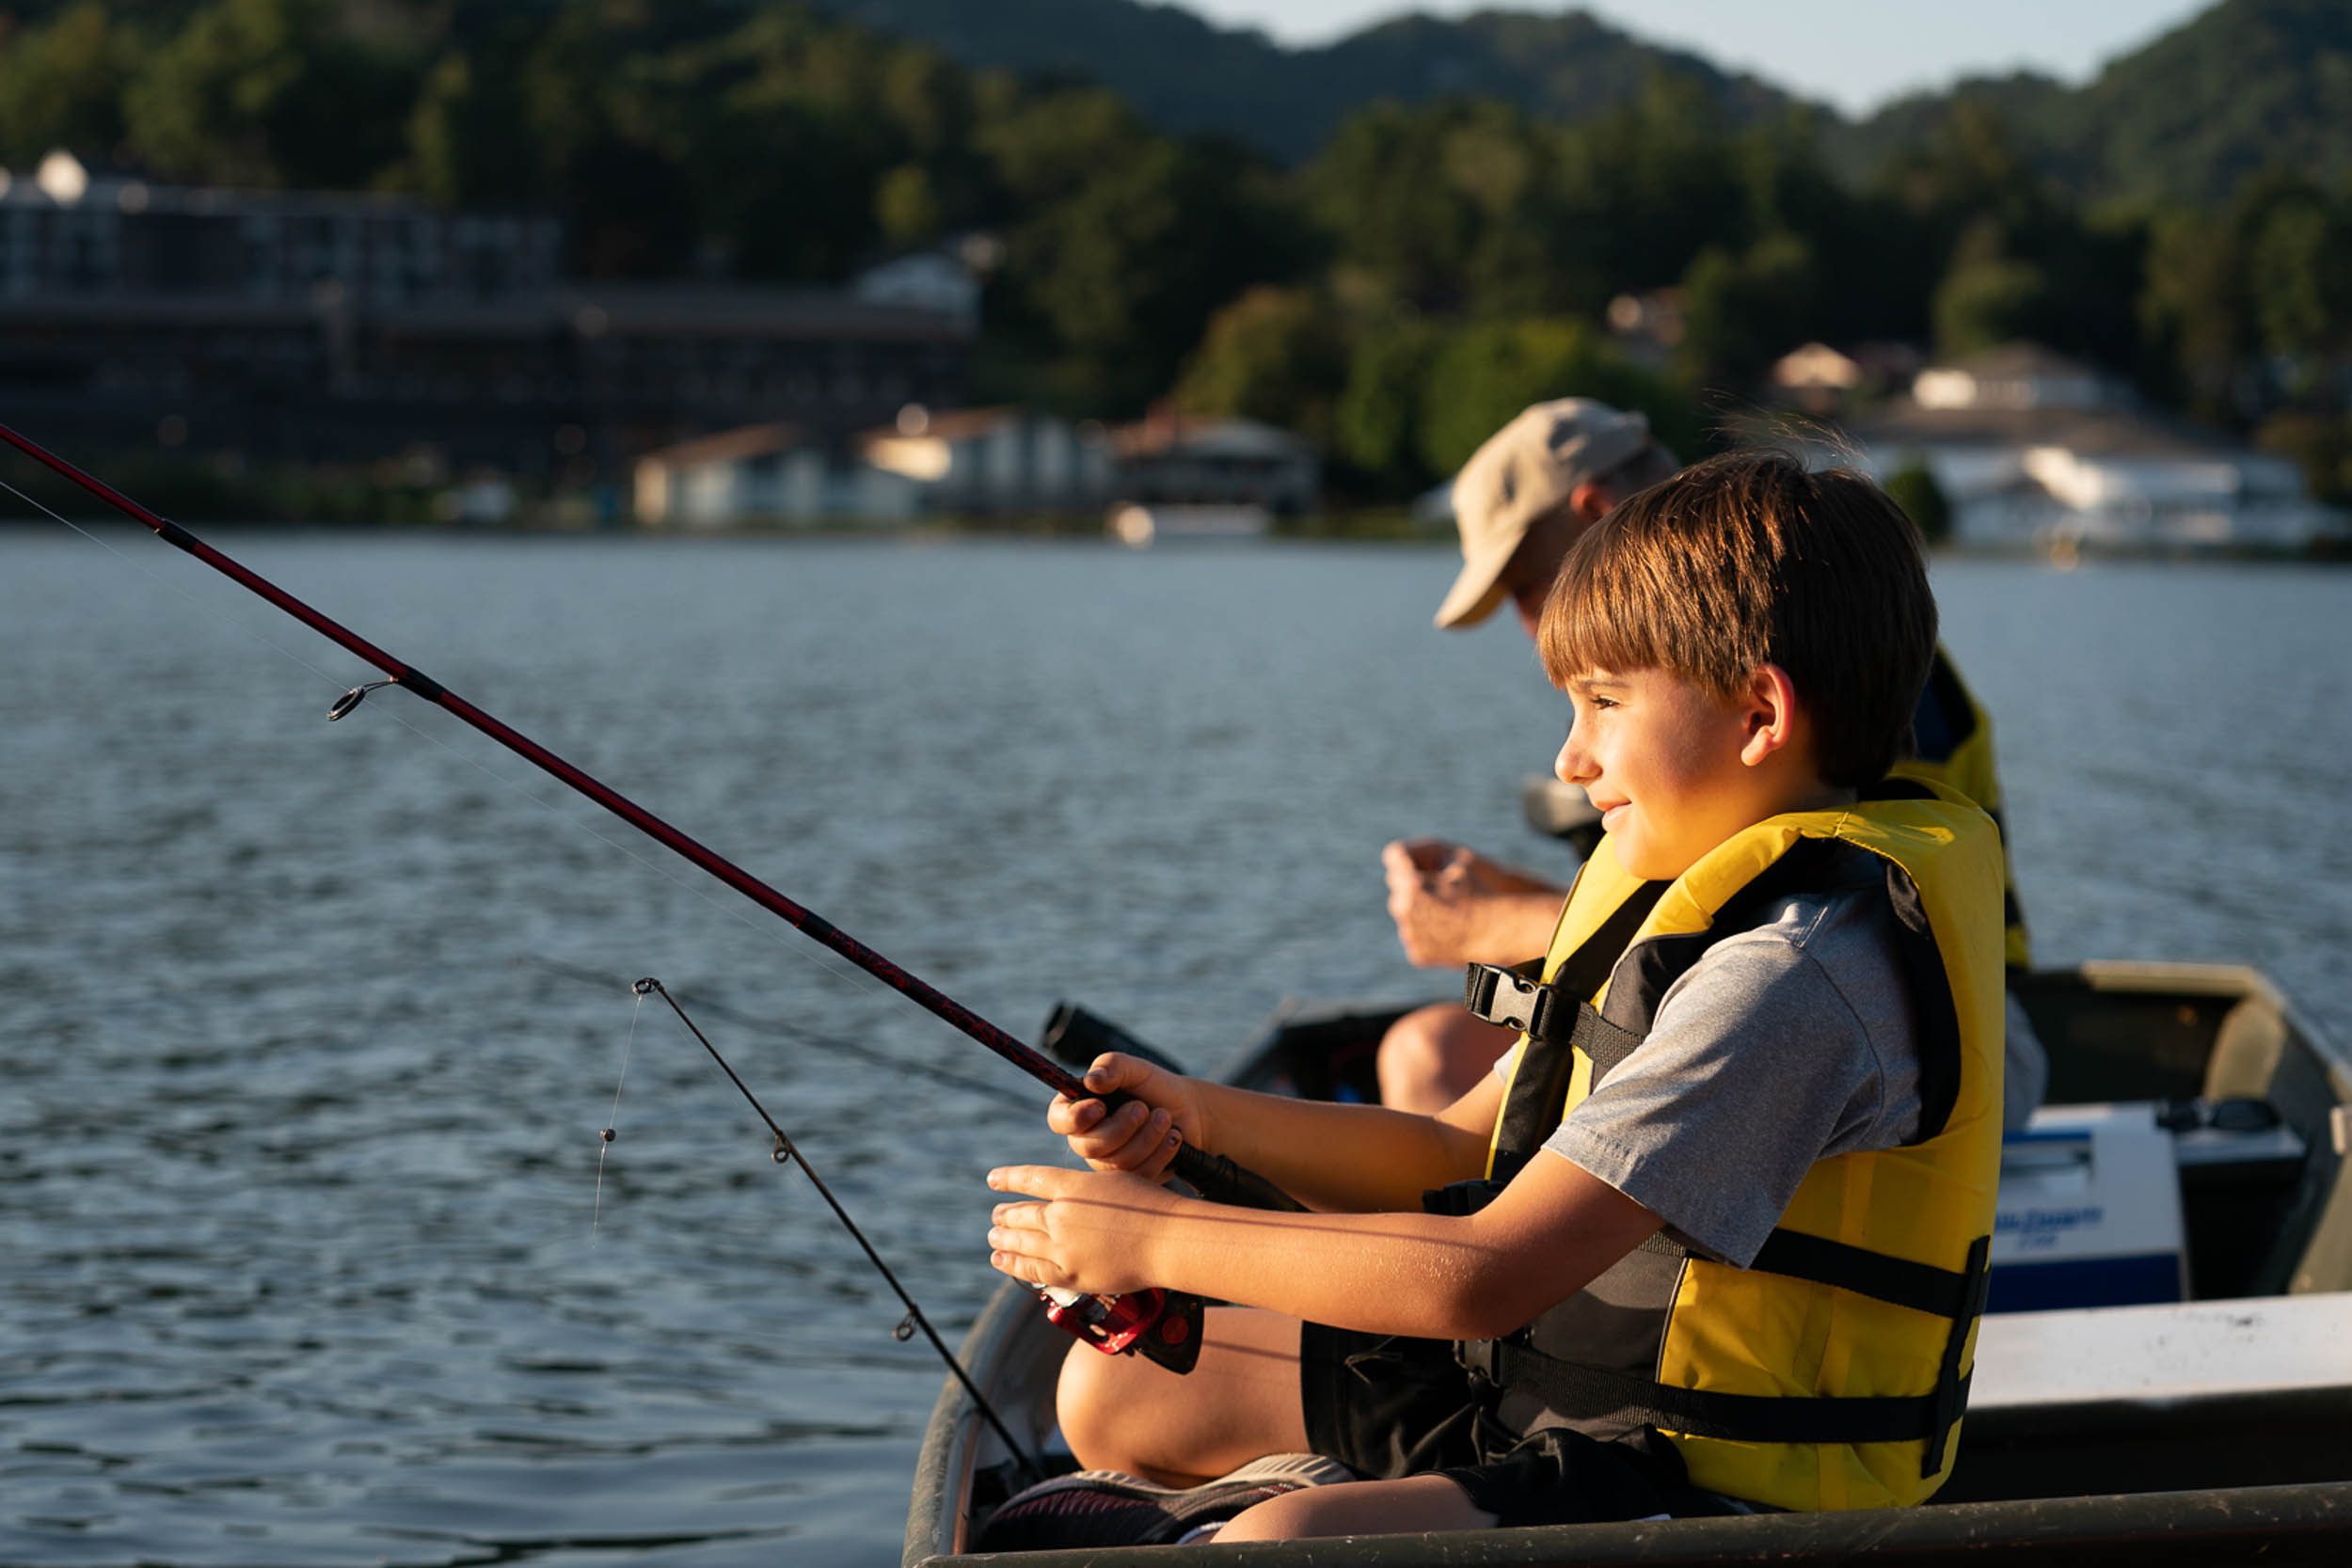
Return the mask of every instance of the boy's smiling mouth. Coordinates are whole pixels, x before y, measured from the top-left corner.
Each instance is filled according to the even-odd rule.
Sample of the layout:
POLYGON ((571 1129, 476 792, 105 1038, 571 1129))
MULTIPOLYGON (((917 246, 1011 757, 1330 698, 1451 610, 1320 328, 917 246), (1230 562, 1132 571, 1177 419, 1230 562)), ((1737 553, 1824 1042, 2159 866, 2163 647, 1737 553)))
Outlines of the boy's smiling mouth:
POLYGON ((1604 832, 1614 832, 1620 824, 1619 819, 1631 803, 1629 800, 1620 798, 1614 799, 1595 797, 1588 789, 1588 802, 1594 809, 1601 814, 1601 824, 1604 832))

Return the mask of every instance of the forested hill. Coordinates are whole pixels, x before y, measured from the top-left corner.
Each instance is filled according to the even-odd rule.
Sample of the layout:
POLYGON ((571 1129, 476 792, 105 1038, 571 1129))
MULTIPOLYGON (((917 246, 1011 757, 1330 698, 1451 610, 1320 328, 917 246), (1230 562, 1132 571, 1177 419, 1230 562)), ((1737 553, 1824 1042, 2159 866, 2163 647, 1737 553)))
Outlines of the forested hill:
POLYGON ((1964 102, 1987 108, 2007 124, 2022 150, 2078 198, 2142 198, 2208 205, 2226 204, 2249 174, 2280 166, 2333 186, 2352 177, 2352 5, 2343 0, 2223 0, 2193 20, 2113 61, 2081 89, 2030 75, 1965 81, 1944 92, 1907 99, 1840 135, 1849 166, 1859 166, 1920 141, 1964 102))
MULTIPOLYGON (((1224 131, 1295 163, 1311 154, 1349 112, 1383 96, 1410 103, 1455 94, 1503 98, 1546 119, 1573 120, 1629 100, 1652 71, 1695 83, 1733 127, 1780 116, 1802 101, 1764 81, 1726 72, 1700 56, 1646 43, 1581 12, 1484 11, 1457 21, 1407 15, 1320 48, 1286 50, 1255 32, 1218 29, 1180 7, 1118 0, 816 0, 821 8, 931 43, 965 63, 1087 74, 1119 90, 1156 123, 1176 131, 1224 131)), ((1856 124, 1820 109, 1827 150, 1857 179, 1930 139, 1962 103, 1988 109, 2009 126, 2022 151, 2079 199, 2130 197, 2209 204, 2227 200, 2246 173, 2279 164, 2333 184, 2352 173, 2352 5, 2344 0, 2224 0, 2185 24, 2114 60, 2082 88, 2030 75, 1972 80, 1898 103, 1856 124)))
MULTIPOLYGON (((1612 27, 1581 9, 1491 9, 1454 20, 1407 14, 1321 47, 1289 50, 1255 31, 1219 28, 1182 6, 1137 0, 800 0, 815 9, 935 48, 962 65, 1101 82, 1164 131, 1222 133, 1295 166, 1311 160, 1349 116, 1382 98, 1411 105, 1456 96, 1502 99, 1543 120, 1573 123, 1630 103, 1661 75, 1712 107, 1724 130, 1779 120, 1805 102, 1777 86, 1612 27)), ((2352 177, 2352 0, 2220 0, 2191 21, 2116 58, 2080 88, 2031 74, 1972 79, 1899 102, 1855 123, 1813 104, 1823 153, 1852 182, 1867 182, 1894 158, 1924 150, 1963 106, 1991 113, 2019 154, 2078 202, 2124 198, 2213 206, 2228 201, 2249 172, 2279 166, 2332 186, 2352 177)), ((249 0, 255 14, 309 9, 334 14, 346 33, 379 41, 415 41, 536 28, 573 8, 561 0, 249 0)), ((0 0, 0 55, 8 52, 9 25, 40 23, 70 8, 95 9, 159 37, 177 30, 208 0, 0 0)), ((717 33, 773 0, 612 0, 604 23, 678 37, 717 33)))
POLYGON ((1084 75, 1112 87, 1164 129, 1230 134, 1290 163, 1311 157, 1348 115, 1380 98, 1413 103, 1454 95, 1507 99, 1546 119, 1574 120, 1631 102, 1653 72, 1694 84, 1731 125, 1781 117, 1800 101, 1755 77, 1729 73, 1696 55, 1640 41, 1583 12, 1483 11, 1456 21, 1407 14, 1319 48, 1288 50, 1255 31, 1220 29, 1181 7, 1119 0, 815 0, 818 8, 884 31, 930 42, 968 65, 1084 75))

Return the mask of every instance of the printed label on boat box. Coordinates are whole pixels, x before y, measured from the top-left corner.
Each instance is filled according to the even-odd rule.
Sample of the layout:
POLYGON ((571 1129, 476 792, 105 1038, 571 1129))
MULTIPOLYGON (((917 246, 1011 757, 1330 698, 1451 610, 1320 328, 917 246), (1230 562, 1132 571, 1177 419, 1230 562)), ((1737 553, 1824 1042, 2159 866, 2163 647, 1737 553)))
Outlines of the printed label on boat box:
POLYGON ((2182 1300, 2185 1293, 2182 1213, 2171 1134, 2157 1125, 2153 1103, 2051 1106, 2036 1112, 2026 1129, 2006 1136, 1991 1256, 1993 1273, 1987 1310, 2015 1311, 2182 1300))

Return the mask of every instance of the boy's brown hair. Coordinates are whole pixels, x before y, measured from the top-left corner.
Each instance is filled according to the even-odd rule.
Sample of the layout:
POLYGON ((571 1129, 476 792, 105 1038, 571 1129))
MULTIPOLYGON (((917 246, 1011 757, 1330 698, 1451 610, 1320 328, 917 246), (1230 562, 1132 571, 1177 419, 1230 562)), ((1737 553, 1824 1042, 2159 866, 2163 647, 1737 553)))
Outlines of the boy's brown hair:
POLYGON ((1912 720, 1933 657, 1938 621, 1915 529, 1902 511, 1871 480, 1848 468, 1813 471, 1787 452, 1735 452, 1702 462, 1629 499, 1584 532, 1565 560, 1543 610, 1538 647, 1554 684, 1593 672, 1661 668, 1726 701, 1766 662, 1786 670, 1812 720, 1816 769, 1825 784, 1851 788, 1874 784, 1910 749, 1912 720))

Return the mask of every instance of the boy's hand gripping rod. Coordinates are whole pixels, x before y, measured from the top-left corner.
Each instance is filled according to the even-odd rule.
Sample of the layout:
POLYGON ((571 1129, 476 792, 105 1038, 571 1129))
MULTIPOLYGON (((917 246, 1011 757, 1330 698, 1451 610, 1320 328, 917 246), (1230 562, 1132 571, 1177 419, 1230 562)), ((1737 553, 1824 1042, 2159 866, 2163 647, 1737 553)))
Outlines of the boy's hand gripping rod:
MULTIPOLYGON (((1090 1098, 1080 1078, 650 812, 171 522, 0 423, 0 438, 377 669, 388 677, 346 691, 328 711, 330 721, 347 715, 377 686, 397 685, 439 706, 621 818, 1053 1089, 1073 1100, 1090 1098)), ((1051 1315, 1059 1325, 1110 1354, 1135 1349, 1179 1370, 1188 1370, 1198 1355, 1200 1302, 1154 1291, 1119 1299, 1072 1296, 1057 1291, 1051 1315)), ((1296 1211, 1302 1207, 1268 1181, 1223 1158, 1183 1145, 1171 1170, 1211 1200, 1252 1208, 1296 1211)))

